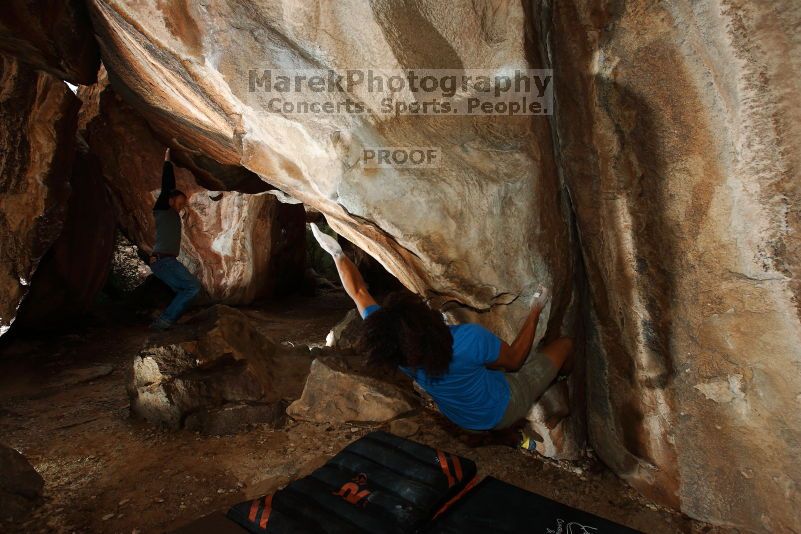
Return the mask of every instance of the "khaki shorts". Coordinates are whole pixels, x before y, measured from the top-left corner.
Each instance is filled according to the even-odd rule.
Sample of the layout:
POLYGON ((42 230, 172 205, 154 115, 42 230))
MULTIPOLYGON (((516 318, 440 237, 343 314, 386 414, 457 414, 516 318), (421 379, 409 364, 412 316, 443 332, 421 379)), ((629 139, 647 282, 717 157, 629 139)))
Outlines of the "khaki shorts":
POLYGON ((547 356, 536 349, 532 349, 525 363, 518 372, 504 373, 510 388, 510 399, 506 410, 500 422, 496 425, 495 429, 508 428, 518 421, 526 417, 532 407, 558 375, 558 370, 547 356))

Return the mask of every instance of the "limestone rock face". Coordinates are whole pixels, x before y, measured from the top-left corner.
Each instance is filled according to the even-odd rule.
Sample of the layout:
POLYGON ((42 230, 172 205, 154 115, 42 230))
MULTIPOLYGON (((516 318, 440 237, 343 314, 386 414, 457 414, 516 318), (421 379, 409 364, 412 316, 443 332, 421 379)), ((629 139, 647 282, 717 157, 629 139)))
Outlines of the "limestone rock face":
POLYGON ((44 0, 4 0, 0 5, 0 50, 16 57, 37 69, 42 69, 60 79, 69 81, 75 84, 89 84, 94 83, 99 65, 99 51, 92 32, 91 23, 83 1, 44 0))
POLYGON ((375 114, 323 116, 268 113, 270 93, 249 90, 250 69, 357 68, 369 66, 504 69, 528 66, 523 5, 509 1, 498 8, 475 9, 471 3, 449 4, 428 1, 399 10, 396 3, 349 1, 319 3, 266 1, 254 3, 220 2, 209 8, 200 3, 137 2, 89 0, 89 7, 104 63, 115 90, 137 109, 151 126, 186 151, 232 165, 242 165, 291 196, 324 213, 333 229, 372 255, 407 286, 431 298, 434 305, 445 306, 460 320, 480 320, 510 341, 528 309, 528 298, 540 282, 555 288, 551 327, 560 330, 572 298, 572 259, 566 212, 553 162, 549 124, 544 118, 439 116, 383 117, 375 114), (432 169, 380 169, 367 173, 356 163, 364 146, 435 146, 443 150, 443 166, 432 169))
POLYGON ((14 327, 30 330, 45 330, 70 324, 81 319, 94 303, 96 297, 105 284, 114 251, 114 240, 116 229, 116 220, 105 182, 97 160, 83 150, 76 155, 70 179, 71 192, 62 231, 58 238, 44 257, 32 279, 29 292, 20 308, 18 321, 14 327))
POLYGON ((588 407, 591 442, 602 459, 637 488, 703 520, 771 532, 796 530, 801 517, 801 462, 801 374, 797 373, 801 362, 801 108, 801 37, 801 4, 790 0, 762 3, 738 2, 675 2, 560 1, 539 4, 534 15, 555 76, 557 159, 574 205, 589 289, 588 407))
POLYGON ((48 74, 39 73, 11 58, 0 54, 0 142, 0 260, 0 336, 7 332, 17 313, 18 306, 28 290, 33 275, 42 257, 61 232, 69 191, 68 182, 75 142, 76 120, 79 102, 62 81, 48 74))
POLYGON ((353 373, 334 359, 318 359, 314 360, 301 397, 290 405, 286 413, 293 418, 322 423, 367 422, 382 422, 387 421, 412 410, 413 406, 405 394, 396 386, 374 378, 353 373))
MULTIPOLYGON (((175 165, 177 187, 189 195, 188 207, 184 218, 181 261, 199 278, 212 300, 233 304, 249 303, 256 299, 291 290, 302 283, 304 261, 305 214, 302 206, 281 204, 270 194, 247 194, 236 192, 209 191, 197 185, 192 173, 175 165)), ((152 208, 160 188, 161 172, 165 147, 153 134, 147 123, 114 93, 101 71, 101 82, 95 86, 82 89, 79 94, 84 102, 80 122, 91 151, 100 161, 105 179, 108 184, 120 226, 133 243, 146 251, 151 251, 156 236, 152 208)))
POLYGON ((274 407, 281 399, 273 371, 275 365, 276 345, 257 331, 243 313, 227 306, 217 305, 203 312, 186 325, 152 337, 146 346, 134 360, 128 388, 132 413, 149 421, 170 427, 226 433, 231 427, 232 419, 241 424, 251 422, 265 422, 265 413, 273 415, 274 422, 282 413, 274 407))

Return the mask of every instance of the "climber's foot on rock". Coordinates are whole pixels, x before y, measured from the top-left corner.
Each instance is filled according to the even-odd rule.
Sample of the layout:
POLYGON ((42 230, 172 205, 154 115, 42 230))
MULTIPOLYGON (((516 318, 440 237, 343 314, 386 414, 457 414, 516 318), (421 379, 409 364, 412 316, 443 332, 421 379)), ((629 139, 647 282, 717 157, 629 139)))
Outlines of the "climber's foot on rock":
POLYGON ((544 448, 542 438, 530 430, 520 430, 520 438, 518 442, 518 447, 524 450, 543 454, 544 448), (539 437, 539 440, 535 439, 539 437))
POLYGON ((561 421, 569 416, 571 412, 570 407, 570 395, 568 385, 566 381, 557 381, 550 386, 543 394, 538 401, 535 407, 529 414, 529 419, 536 414, 535 420, 543 424, 550 429, 555 428, 561 421))

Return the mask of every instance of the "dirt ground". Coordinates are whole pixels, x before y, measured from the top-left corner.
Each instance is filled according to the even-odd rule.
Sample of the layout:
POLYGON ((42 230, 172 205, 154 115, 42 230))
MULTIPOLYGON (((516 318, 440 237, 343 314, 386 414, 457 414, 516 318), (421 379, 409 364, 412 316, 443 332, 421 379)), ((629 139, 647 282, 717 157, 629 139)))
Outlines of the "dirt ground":
MULTIPOLYGON (((257 427, 229 437, 208 437, 187 431, 168 431, 130 418, 125 384, 128 367, 149 333, 144 325, 133 322, 99 322, 78 333, 45 340, 17 340, 0 353, 0 441, 21 451, 45 479, 45 499, 28 520, 14 524, 0 522, 0 532, 65 532, 136 533, 171 531, 211 512, 272 491, 318 467, 346 445, 380 426, 315 424, 290 421, 281 431, 257 427)), ((480 475, 491 475, 553 499, 649 533, 674 532, 725 532, 656 506, 636 494, 598 462, 591 459, 577 463, 556 463, 530 453, 496 445, 470 449, 446 431, 439 415, 427 407, 410 416, 421 428, 411 439, 471 458, 479 465, 480 475)), ((246 312, 275 341, 306 345, 323 343, 328 330, 342 318, 351 305, 342 293, 330 292, 320 297, 296 297, 246 312)))

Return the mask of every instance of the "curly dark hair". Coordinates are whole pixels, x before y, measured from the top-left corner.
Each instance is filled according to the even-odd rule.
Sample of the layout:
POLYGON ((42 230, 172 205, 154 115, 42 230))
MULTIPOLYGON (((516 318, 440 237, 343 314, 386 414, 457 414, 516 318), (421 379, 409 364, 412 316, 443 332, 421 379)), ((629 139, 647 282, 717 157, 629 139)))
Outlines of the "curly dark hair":
POLYGON ((422 369, 430 378, 440 377, 446 373, 453 356, 452 336, 441 314, 427 306, 421 297, 408 291, 400 291, 389 294, 384 300, 381 307, 364 320, 357 347, 368 355, 368 364, 390 369, 402 366, 413 369, 422 369))

